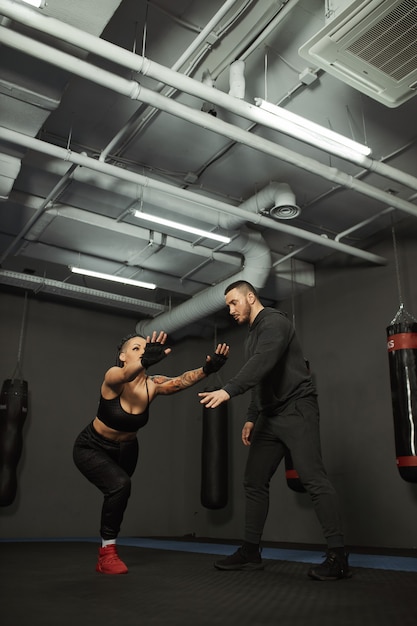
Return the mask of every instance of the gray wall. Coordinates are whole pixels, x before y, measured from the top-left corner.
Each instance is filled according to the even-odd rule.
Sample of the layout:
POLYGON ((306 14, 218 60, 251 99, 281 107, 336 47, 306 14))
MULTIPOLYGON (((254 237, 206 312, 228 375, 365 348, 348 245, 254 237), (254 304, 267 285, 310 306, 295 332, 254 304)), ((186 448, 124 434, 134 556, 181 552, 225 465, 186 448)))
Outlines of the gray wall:
MULTIPOLYGON (((417 546, 417 485, 403 482, 396 468, 386 337, 386 327, 398 309, 399 301, 390 229, 373 250, 389 259, 387 266, 371 267, 349 260, 333 259, 317 271, 317 286, 298 297, 295 303, 296 326, 317 385, 321 410, 323 454, 328 471, 338 491, 349 545, 408 548, 417 546)), ((135 320, 46 302, 29 298, 23 357, 23 374, 29 385, 30 397, 29 412, 24 431, 24 449, 19 466, 19 491, 14 504, 0 508, 0 537, 97 537, 102 496, 77 471, 72 462, 72 444, 79 431, 94 416, 103 373, 114 361, 115 347, 123 334, 134 330, 135 320)), ((141 452, 133 484, 133 492, 122 530, 122 536, 180 536, 191 534, 201 537, 237 539, 242 536, 244 503, 241 482, 247 449, 240 444, 240 431, 245 415, 247 397, 235 398, 228 406, 230 462, 229 503, 225 509, 211 512, 200 505, 200 474, 202 409, 196 394, 204 388, 205 382, 176 396, 157 398, 152 406, 150 423, 139 433, 141 452)), ((264 535, 265 540, 323 544, 323 538, 307 495, 293 493, 286 485, 284 467, 280 467, 271 484, 271 508, 264 535)), ((15 369, 24 302, 21 296, 1 293, 0 320, 1 361, 0 380, 10 378, 15 369)), ((417 314, 417 289, 414 275, 417 264, 416 236, 406 227, 397 234, 404 304, 411 313, 417 314)), ((204 339, 189 339, 174 346, 173 352, 157 370, 170 375, 201 365, 214 344, 204 339)), ((220 374, 220 382, 232 376, 242 362, 245 328, 232 328, 223 339, 232 344, 231 358, 220 374)), ((291 313, 291 302, 280 307, 291 313)))

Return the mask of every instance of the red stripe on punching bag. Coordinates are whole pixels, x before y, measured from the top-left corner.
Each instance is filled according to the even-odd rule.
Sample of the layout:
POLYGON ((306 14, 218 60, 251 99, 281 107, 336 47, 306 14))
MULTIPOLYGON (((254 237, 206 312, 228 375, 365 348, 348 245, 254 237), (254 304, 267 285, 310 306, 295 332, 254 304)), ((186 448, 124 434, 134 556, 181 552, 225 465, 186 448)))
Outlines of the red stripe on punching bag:
POLYGON ((409 482, 417 482, 417 462, 413 462, 413 458, 417 460, 417 323, 411 322, 394 323, 387 327, 387 344, 389 363, 392 404, 394 424, 395 445, 398 471, 403 479, 409 482))
POLYGON ((23 380, 16 380, 6 379, 3 384, 0 396, 0 506, 7 506, 13 503, 17 492, 17 468, 23 446, 23 441, 22 430, 27 414, 27 409, 28 393, 27 382, 23 380))
POLYGON ((286 475, 287 479, 298 479, 299 477, 299 476, 296 470, 292 469, 287 469, 286 471, 286 475))
POLYGON ((294 491, 300 493, 304 493, 306 492, 305 488, 300 479, 298 473, 294 467, 292 457, 288 450, 285 455, 285 474, 288 487, 294 491))
POLYGON ((204 507, 210 509, 220 509, 226 507, 228 500, 228 417, 227 404, 224 403, 214 409, 203 407, 202 449, 201 464, 201 502, 204 507))
POLYGON ((411 332, 409 333, 402 333, 391 335, 389 337, 387 343, 388 352, 405 349, 417 349, 417 333, 411 332))
POLYGON ((409 456, 405 457, 404 456, 400 457, 397 457, 397 466, 402 467, 417 467, 417 456, 409 456))

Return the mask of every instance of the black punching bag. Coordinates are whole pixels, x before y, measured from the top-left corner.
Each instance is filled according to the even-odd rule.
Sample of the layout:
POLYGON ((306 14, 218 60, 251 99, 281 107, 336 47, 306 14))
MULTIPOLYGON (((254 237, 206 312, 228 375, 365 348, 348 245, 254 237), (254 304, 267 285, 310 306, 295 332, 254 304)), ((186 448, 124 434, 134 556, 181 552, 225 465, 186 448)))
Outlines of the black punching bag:
MULTIPOLYGON (((294 466, 291 454, 287 448, 285 455, 285 474, 288 487, 294 491, 300 493, 306 493, 306 490, 300 479, 298 474, 294 466)), ((310 373, 310 366, 309 361, 305 358, 305 365, 310 373)))
POLYGON ((202 446, 201 469, 201 503, 205 508, 212 509, 220 509, 226 507, 228 500, 228 420, 227 403, 224 403, 214 409, 203 407, 202 446))
POLYGON ((405 322, 393 323, 387 327, 387 342, 390 376, 397 466, 401 477, 408 482, 417 482, 417 322, 405 322))
POLYGON ((294 491, 300 493, 305 493, 306 489, 301 481, 297 472, 294 466, 291 454, 287 449, 285 456, 285 474, 288 487, 294 491))
POLYGON ((0 397, 0 506, 7 506, 13 503, 17 492, 17 468, 23 446, 23 441, 22 430, 27 415, 28 399, 28 391, 27 382, 23 380, 13 379, 6 379, 3 384, 0 397))

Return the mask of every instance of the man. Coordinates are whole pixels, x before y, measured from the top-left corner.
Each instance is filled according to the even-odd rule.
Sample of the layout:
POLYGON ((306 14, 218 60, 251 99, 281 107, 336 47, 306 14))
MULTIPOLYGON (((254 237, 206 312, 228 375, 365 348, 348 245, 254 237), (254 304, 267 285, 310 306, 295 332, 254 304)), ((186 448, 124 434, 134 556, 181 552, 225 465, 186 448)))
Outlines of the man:
POLYGON ((269 483, 288 449, 291 453, 294 465, 306 490, 310 496, 328 546, 327 556, 323 563, 310 569, 307 575, 316 580, 334 580, 351 577, 335 490, 329 480, 322 461, 319 428, 319 412, 316 392, 292 324, 282 312, 262 305, 254 287, 246 281, 236 281, 225 289, 226 304, 232 317, 240 324, 249 324, 249 331, 245 347, 247 360, 239 372, 219 390, 199 393, 203 406, 213 408, 251 389, 251 399, 242 433, 243 444, 250 447, 244 477, 246 509, 244 543, 235 553, 215 563, 215 567, 222 570, 250 570, 263 568, 260 552, 260 543, 269 507, 269 483))

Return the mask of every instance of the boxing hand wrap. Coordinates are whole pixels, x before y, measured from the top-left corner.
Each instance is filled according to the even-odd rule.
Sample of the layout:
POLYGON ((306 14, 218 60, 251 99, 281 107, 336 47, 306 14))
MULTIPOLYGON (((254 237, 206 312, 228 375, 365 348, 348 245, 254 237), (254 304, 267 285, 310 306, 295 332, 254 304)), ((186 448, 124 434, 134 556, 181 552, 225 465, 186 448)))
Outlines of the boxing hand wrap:
POLYGON ((213 353, 210 358, 210 360, 206 362, 203 367, 203 371, 207 376, 218 371, 226 363, 227 357, 222 354, 213 353))
POLYGON ((159 342, 150 342, 152 343, 147 343, 143 354, 141 360, 142 366, 146 369, 155 364, 167 356, 165 353, 166 347, 165 345, 159 342))

